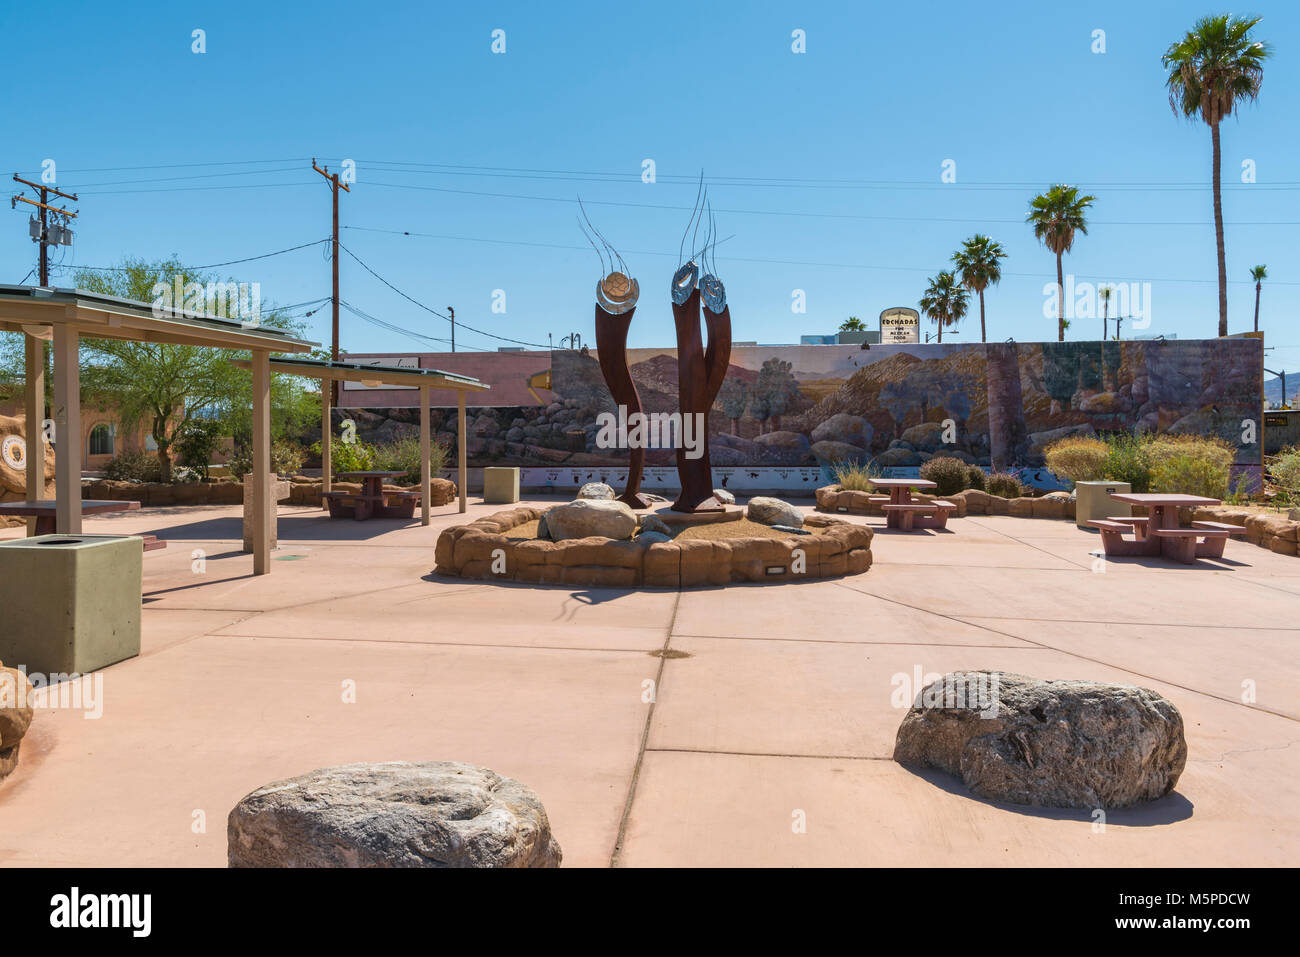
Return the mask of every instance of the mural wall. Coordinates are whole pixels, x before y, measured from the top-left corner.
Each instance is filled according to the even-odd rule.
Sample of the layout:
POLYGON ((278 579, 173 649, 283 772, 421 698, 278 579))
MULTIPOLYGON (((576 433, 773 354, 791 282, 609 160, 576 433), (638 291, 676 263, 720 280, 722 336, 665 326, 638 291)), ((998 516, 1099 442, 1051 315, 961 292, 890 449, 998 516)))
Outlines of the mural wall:
MULTIPOLYGON (((1258 339, 1022 343, 843 346, 738 346, 710 417, 710 443, 714 467, 797 469, 801 472, 842 460, 871 461, 886 468, 915 469, 939 451, 985 466, 1040 468, 1045 446, 1065 435, 1146 431, 1220 435, 1238 447, 1238 465, 1258 467, 1263 357, 1258 339), (944 443, 945 420, 955 424, 955 442, 944 443), (1243 423, 1256 420, 1252 442, 1243 423)), ((557 350, 551 354, 551 391, 545 404, 473 409, 467 449, 471 465, 582 468, 627 466, 627 450, 596 448, 597 415, 615 409, 593 353, 557 350)), ((632 372, 646 413, 677 411, 677 366, 674 349, 629 349, 632 372)), ((416 421, 413 409, 346 410, 359 421, 364 439, 376 427, 391 434, 416 421)), ((454 415, 444 413, 437 424, 440 440, 454 445, 454 415)), ((672 467, 672 449, 650 449, 647 466, 672 467)))

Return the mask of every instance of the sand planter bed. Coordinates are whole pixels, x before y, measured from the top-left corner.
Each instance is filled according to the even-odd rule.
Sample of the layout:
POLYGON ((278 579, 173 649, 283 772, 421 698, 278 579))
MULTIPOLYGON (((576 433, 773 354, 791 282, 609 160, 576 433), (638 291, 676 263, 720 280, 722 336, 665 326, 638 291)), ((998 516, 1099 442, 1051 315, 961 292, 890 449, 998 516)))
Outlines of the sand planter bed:
POLYGON ((871 567, 871 528, 811 515, 803 534, 782 531, 740 520, 688 527, 667 541, 646 542, 595 537, 550 541, 534 537, 543 509, 521 506, 442 531, 436 546, 436 570, 439 574, 461 578, 586 586, 680 588, 751 582, 773 583, 861 574, 871 567))

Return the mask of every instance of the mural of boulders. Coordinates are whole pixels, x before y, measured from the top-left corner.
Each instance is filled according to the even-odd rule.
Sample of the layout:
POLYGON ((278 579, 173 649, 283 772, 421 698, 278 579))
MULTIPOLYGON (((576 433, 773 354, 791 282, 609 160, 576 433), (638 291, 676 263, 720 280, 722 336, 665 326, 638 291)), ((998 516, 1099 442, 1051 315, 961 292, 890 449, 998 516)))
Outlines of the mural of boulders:
POLYGON ((519 782, 485 768, 453 762, 391 762, 330 767, 266 785, 245 796, 229 814, 227 830, 229 867, 326 868, 493 868, 558 867, 563 856, 538 795, 519 782))
MULTIPOLYGON (((867 351, 853 346, 734 346, 726 377, 708 419, 711 460, 716 467, 830 466, 842 462, 872 462, 879 467, 914 468, 940 453, 992 468, 1042 467, 1044 447, 1064 435, 1149 431, 1219 435, 1239 448, 1237 464, 1259 468, 1260 445, 1243 442, 1242 419, 1259 417, 1263 362, 1257 339, 1215 339, 963 344, 875 345, 867 351)), ((598 415, 616 411, 593 353, 558 349, 551 354, 553 400, 546 405, 468 409, 467 455, 472 465, 573 466, 626 466, 627 450, 597 448, 598 415)), ((631 372, 647 414, 677 412, 677 362, 674 349, 631 349, 631 372)), ((353 418, 363 441, 376 441, 418 434, 417 409, 340 409, 335 419, 353 418)), ((453 449, 457 441, 454 409, 433 410, 438 440, 453 449)), ((647 449, 647 466, 673 465, 671 448, 647 449)))
POLYGON ((968 671, 949 673, 921 690, 899 727, 893 758, 903 766, 935 768, 961 778, 972 793, 989 800, 1025 805, 1080 808, 1120 808, 1160 798, 1173 790, 1188 760, 1182 715, 1170 701, 1150 689, 1133 686, 1077 680, 1045 680, 1008 672, 968 671))
POLYGON ((0 781, 14 771, 18 763, 21 741, 30 726, 33 716, 32 698, 33 688, 25 673, 17 669, 4 667, 0 661, 0 781))

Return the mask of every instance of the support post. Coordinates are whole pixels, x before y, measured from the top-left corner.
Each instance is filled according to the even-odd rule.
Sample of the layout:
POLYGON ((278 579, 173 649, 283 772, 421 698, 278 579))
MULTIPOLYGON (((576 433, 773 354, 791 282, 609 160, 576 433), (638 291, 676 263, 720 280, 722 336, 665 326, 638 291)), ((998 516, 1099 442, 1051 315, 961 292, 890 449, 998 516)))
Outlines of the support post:
POLYGON ((79 357, 79 334, 77 328, 66 323, 54 324, 54 406, 56 462, 56 531, 60 534, 78 534, 82 531, 81 512, 81 443, 79 357))
POLYGON ((466 418, 466 392, 461 388, 457 393, 457 399, 458 431, 457 436, 459 501, 459 512, 464 514, 467 510, 467 444, 468 440, 466 418))
MULTIPOLYGON (((26 501, 37 502, 45 498, 45 442, 44 431, 45 409, 45 374, 44 341, 31 336, 25 336, 25 413, 26 417, 25 438, 27 444, 26 473, 26 501)), ((31 516, 27 521, 27 535, 34 535, 37 519, 31 516)))
POLYGON ((322 499, 320 504, 325 508, 327 501, 325 497, 332 491, 332 380, 328 378, 321 378, 322 433, 321 446, 322 470, 322 499))
POLYGON ((421 465, 421 524, 427 527, 430 523, 431 497, 431 475, 430 460, 431 450, 430 427, 430 387, 420 386, 420 443, 421 465))
POLYGON ((254 567, 254 575, 269 574, 270 530, 267 523, 275 520, 272 510, 270 482, 270 385, 269 352, 255 349, 252 354, 252 388, 253 490, 252 528, 254 567))

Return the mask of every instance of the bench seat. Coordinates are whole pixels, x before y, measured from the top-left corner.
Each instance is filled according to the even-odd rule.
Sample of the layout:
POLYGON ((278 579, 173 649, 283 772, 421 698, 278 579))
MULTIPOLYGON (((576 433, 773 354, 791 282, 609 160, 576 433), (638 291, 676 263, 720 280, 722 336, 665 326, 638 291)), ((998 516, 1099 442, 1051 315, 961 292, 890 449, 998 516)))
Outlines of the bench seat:
POLYGON ((1097 528, 1105 531, 1122 532, 1131 531, 1132 527, 1123 520, 1109 519, 1104 519, 1088 520, 1088 526, 1097 528))
POLYGON ((1158 528, 1149 531, 1150 535, 1160 538, 1192 538, 1203 537, 1207 539, 1214 538, 1227 538, 1229 533, 1225 530, 1193 528, 1158 528))
POLYGON ((1229 535, 1243 535, 1247 532, 1245 527, 1224 523, 1209 521, 1195 521, 1191 524, 1194 528, 1201 529, 1226 531, 1229 535))
POLYGON ((916 512, 927 511, 925 512, 938 510, 939 506, 932 503, 910 503, 908 504, 884 504, 883 509, 891 511, 912 511, 916 512))

